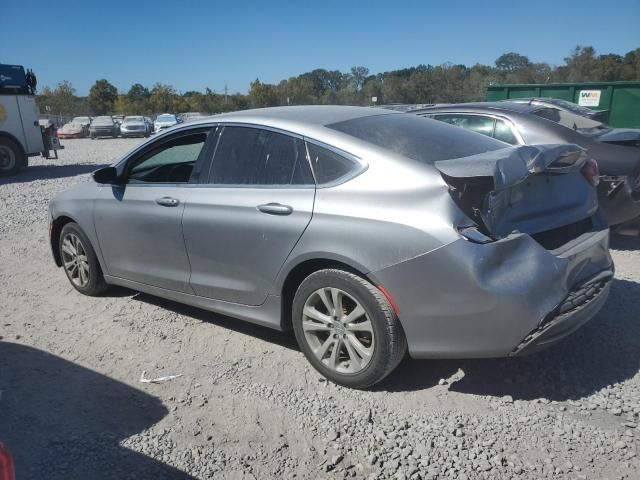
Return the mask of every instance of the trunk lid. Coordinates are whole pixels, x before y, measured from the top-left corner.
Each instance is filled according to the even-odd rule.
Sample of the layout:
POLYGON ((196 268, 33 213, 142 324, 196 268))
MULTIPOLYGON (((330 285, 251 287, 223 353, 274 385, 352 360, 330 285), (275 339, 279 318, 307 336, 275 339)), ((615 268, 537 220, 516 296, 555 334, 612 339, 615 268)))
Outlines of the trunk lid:
POLYGON ((435 166, 441 173, 449 188, 451 196, 466 215, 475 221, 482 232, 493 238, 502 238, 514 232, 526 233, 531 235, 560 230, 564 227, 580 225, 581 229, 590 228, 590 218, 598 208, 597 191, 581 173, 582 168, 588 159, 585 150, 575 145, 558 145, 517 146, 461 158, 436 162, 435 166))

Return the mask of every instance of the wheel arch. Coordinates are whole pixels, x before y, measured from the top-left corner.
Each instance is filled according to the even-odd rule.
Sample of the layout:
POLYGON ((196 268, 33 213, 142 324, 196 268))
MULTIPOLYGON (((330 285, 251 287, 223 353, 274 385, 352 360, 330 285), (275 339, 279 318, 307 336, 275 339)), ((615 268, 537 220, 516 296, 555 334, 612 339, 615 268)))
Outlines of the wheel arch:
POLYGON ((299 286, 305 278, 317 271, 331 268, 344 270, 359 276, 375 284, 367 274, 367 269, 360 265, 354 262, 340 258, 332 258, 328 256, 320 256, 316 257, 302 259, 293 265, 281 276, 281 280, 278 286, 278 292, 280 293, 282 302, 280 326, 283 331, 288 331, 292 329, 291 311, 294 297, 299 286))
POLYGON ((4 131, 0 131, 0 138, 4 138, 9 140, 15 143, 18 147, 24 156, 26 156, 27 155, 24 147, 21 141, 11 133, 4 131))
POLYGON ((50 240, 50 244, 55 263, 58 267, 62 267, 62 260, 60 256, 60 250, 59 246, 60 234, 64 226, 69 223, 77 223, 76 220, 66 215, 61 215, 51 221, 49 234, 50 240))

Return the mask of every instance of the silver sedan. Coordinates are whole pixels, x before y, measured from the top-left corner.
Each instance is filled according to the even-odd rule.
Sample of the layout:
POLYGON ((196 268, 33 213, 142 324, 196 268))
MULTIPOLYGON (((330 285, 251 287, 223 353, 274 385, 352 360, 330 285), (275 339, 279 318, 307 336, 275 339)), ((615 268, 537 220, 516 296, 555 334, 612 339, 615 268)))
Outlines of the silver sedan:
POLYGON ((512 356, 532 352, 563 338, 595 315, 606 300, 614 268, 608 252, 609 232, 597 205, 597 170, 581 149, 571 145, 509 146, 496 140, 442 123, 403 113, 356 107, 315 106, 274 108, 220 115, 168 129, 113 164, 94 173, 94 182, 79 184, 50 202, 50 239, 55 261, 79 293, 99 295, 111 285, 119 285, 280 330, 293 330, 304 355, 317 370, 336 383, 357 388, 370 387, 390 373, 407 354, 415 358, 512 356))

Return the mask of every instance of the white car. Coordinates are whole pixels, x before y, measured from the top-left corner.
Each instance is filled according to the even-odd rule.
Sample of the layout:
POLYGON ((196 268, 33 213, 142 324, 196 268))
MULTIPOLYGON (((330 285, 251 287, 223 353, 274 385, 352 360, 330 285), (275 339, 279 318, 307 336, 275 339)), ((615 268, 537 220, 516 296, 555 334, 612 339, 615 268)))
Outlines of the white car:
POLYGON ((162 114, 155 118, 154 127, 155 132, 174 126, 178 123, 176 116, 172 114, 162 114))

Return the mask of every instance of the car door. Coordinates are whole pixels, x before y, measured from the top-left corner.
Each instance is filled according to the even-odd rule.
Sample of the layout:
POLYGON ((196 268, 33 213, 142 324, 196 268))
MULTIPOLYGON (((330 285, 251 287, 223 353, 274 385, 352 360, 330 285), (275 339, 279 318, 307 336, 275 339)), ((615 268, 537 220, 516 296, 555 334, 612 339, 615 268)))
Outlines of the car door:
POLYGON ((308 225, 312 215, 315 192, 315 184, 302 138, 273 130, 239 125, 227 125, 222 128, 212 161, 208 179, 198 187, 191 188, 183 217, 184 240, 192 267, 190 282, 193 291, 198 295, 214 299, 246 305, 261 305, 273 289, 273 284, 281 267, 308 225))
POLYGON ((98 194, 94 211, 95 227, 108 275, 163 288, 183 292, 190 292, 189 283, 190 267, 184 243, 181 224, 188 188, 204 157, 205 146, 210 129, 200 128, 174 134, 151 143, 141 151, 135 153, 127 160, 122 173, 124 180, 123 184, 103 186, 98 194))

